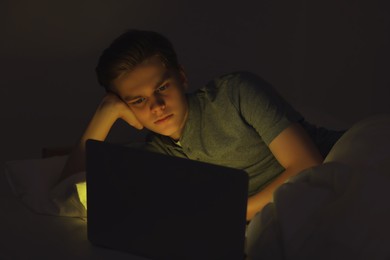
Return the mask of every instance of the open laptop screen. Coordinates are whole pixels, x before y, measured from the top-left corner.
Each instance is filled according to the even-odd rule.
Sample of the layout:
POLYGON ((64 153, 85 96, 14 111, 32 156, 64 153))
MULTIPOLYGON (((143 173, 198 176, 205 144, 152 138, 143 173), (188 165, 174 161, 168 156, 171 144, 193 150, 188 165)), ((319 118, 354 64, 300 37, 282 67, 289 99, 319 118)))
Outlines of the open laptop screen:
POLYGON ((150 152, 128 147, 88 139, 86 146, 87 199, 88 207, 88 238, 93 244, 119 250, 154 259, 244 259, 244 248, 248 186, 248 175, 244 171, 150 152))

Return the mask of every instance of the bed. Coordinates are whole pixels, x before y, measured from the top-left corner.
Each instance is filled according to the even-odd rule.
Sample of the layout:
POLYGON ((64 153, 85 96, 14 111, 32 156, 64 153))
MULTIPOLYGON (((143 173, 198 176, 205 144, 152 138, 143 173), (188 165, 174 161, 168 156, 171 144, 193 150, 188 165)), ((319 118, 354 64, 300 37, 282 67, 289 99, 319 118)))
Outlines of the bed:
MULTIPOLYGON (((390 115, 381 115, 362 120, 349 129, 337 143, 322 165, 304 171, 281 186, 275 194, 274 201, 257 214, 248 226, 247 239, 247 253, 248 259, 390 259, 390 201, 390 167, 390 115)), ((75 185, 83 173, 58 185, 54 184, 67 155, 57 155, 47 158, 15 161, 7 163, 0 176, 0 232, 1 242, 0 259, 145 259, 133 255, 93 246, 88 242, 86 232, 86 212, 81 194, 83 189, 75 185)))

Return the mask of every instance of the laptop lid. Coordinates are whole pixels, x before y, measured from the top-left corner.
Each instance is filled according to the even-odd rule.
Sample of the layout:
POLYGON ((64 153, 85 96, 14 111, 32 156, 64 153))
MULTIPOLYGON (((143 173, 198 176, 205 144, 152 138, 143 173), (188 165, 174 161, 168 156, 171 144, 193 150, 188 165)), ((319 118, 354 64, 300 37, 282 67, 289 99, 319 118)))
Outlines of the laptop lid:
POLYGON ((245 171, 184 159, 89 139, 86 144, 86 164, 88 217, 87 228, 89 241, 96 245, 127 252, 152 259, 225 259, 244 259, 244 249, 248 187, 248 176, 245 171))

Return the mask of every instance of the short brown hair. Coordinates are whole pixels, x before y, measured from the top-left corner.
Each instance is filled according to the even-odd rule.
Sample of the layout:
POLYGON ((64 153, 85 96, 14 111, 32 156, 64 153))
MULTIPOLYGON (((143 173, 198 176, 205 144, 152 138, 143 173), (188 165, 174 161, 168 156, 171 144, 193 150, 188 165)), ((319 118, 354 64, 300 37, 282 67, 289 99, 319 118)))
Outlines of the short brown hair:
POLYGON ((114 40, 109 47, 105 49, 99 59, 96 69, 97 77, 99 84, 106 88, 108 91, 111 87, 111 82, 123 73, 130 71, 136 66, 152 56, 158 55, 165 66, 178 69, 179 67, 177 55, 171 42, 165 37, 157 32, 131 29, 127 31, 114 40))

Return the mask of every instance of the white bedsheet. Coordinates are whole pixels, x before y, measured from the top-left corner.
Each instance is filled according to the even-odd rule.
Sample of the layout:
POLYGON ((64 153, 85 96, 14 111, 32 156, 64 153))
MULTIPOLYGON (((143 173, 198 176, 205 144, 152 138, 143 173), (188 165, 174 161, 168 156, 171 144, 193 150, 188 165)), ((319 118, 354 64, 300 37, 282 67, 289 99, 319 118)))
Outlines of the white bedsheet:
MULTIPOLYGON (((5 173, 13 193, 30 209, 35 213, 56 216, 79 217, 86 217, 86 209, 80 201, 76 188, 76 184, 85 181, 85 172, 80 172, 73 175, 60 182, 59 179, 68 156, 53 156, 55 157, 21 160, 17 160, 6 162, 5 167, 5 173)), ((84 198, 86 196, 84 188, 84 198)))
POLYGON ((54 259, 58 260, 81 259, 85 260, 90 259, 111 259, 144 260, 146 259, 120 252, 92 246, 87 239, 86 221, 80 218, 51 216, 34 213, 21 202, 12 192, 5 177, 3 169, 1 169, 0 174, 0 260, 7 260, 42 259, 54 259))

